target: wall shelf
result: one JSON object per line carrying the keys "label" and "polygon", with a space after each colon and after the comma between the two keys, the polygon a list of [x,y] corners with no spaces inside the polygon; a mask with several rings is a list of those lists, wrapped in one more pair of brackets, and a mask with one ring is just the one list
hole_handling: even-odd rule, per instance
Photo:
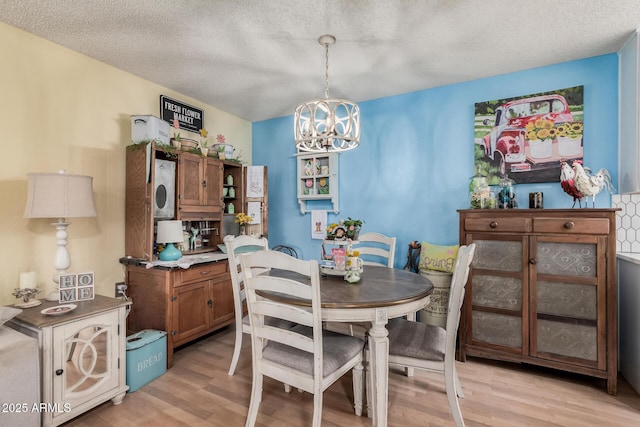
{"label": "wall shelf", "polygon": [[339,212],[338,184],[338,154],[334,153],[318,154],[320,153],[300,153],[296,155],[297,157],[297,196],[301,213],[304,214],[309,211],[307,204],[308,201],[321,200],[327,200],[331,202],[334,214]]}

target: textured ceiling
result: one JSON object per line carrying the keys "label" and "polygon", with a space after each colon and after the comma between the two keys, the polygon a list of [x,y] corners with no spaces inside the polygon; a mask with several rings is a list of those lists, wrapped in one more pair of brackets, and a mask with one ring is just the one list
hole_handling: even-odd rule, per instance
{"label": "textured ceiling", "polygon": [[479,0],[267,0],[0,0],[0,21],[24,30],[248,120],[256,121],[293,114],[295,106],[306,100],[324,97],[324,49],[316,40],[321,34],[334,34],[338,40],[329,53],[330,96],[357,102],[609,53],[617,51],[640,24],[640,0],[539,0],[533,1]]}

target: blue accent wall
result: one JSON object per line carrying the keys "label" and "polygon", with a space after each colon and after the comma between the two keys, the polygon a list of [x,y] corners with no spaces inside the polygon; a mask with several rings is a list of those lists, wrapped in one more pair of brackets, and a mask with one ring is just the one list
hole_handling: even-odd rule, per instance
{"label": "blue accent wall", "polygon": [[[614,183],[618,181],[618,62],[616,53],[600,56],[359,103],[361,111],[361,140],[359,148],[339,155],[339,214],[329,213],[328,222],[349,217],[365,220],[363,231],[374,231],[397,237],[395,268],[402,268],[405,263],[408,244],[415,240],[447,245],[458,243],[458,209],[468,208],[468,180],[474,173],[474,106],[476,102],[513,97],[583,85],[584,91],[584,164],[595,170],[605,167],[611,173]],[[311,239],[311,213],[301,215],[296,194],[296,166],[292,116],[253,123],[252,157],[254,165],[268,165],[269,213],[269,240],[271,246],[282,244],[294,247],[303,259],[320,259],[321,241]],[[528,192],[543,191],[545,208],[570,208],[573,200],[562,191],[559,182],[516,185],[518,207],[528,207]],[[610,196],[604,192],[596,198],[596,207],[611,207]],[[309,209],[332,209],[329,203],[309,203]]]}

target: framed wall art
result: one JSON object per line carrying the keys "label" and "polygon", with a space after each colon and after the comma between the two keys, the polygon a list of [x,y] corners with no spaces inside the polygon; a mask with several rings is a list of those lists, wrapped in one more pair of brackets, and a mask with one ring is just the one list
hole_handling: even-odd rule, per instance
{"label": "framed wall art", "polygon": [[554,91],[520,96],[520,97],[481,102],[475,103],[474,132],[475,170],[487,176],[491,186],[497,184],[501,177],[506,175],[517,183],[559,182],[560,178],[560,166],[562,161],[570,162],[583,159],[583,85]]}

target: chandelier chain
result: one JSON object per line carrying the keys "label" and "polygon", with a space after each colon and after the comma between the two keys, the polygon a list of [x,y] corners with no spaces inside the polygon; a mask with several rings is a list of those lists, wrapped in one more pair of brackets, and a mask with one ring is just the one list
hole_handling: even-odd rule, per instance
{"label": "chandelier chain", "polygon": [[325,94],[325,98],[329,99],[329,44],[325,42]]}

